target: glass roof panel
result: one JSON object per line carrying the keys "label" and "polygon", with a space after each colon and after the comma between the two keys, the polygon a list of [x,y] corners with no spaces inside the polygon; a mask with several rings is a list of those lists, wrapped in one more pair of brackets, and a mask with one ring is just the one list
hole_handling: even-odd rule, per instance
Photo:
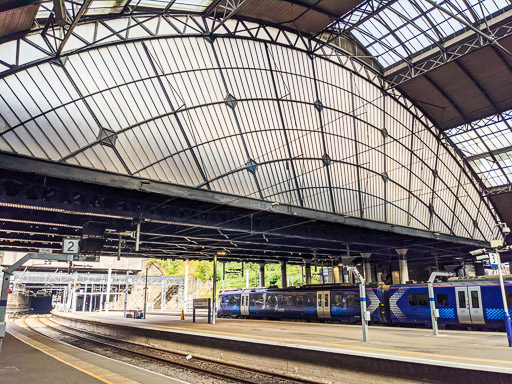
{"label": "glass roof panel", "polygon": [[[201,12],[205,10],[214,0],[176,0],[169,10],[179,11],[196,12]],[[142,0],[137,4],[140,6],[157,8],[162,9],[166,8],[170,4],[170,0]]]}
{"label": "glass roof panel", "polygon": [[445,131],[456,147],[465,155],[466,159],[470,165],[479,176],[487,187],[493,187],[512,184],[512,109],[503,113],[495,115]]}
{"label": "glass roof panel", "polygon": [[[203,12],[214,0],[178,0],[174,1],[168,0],[93,0],[90,5],[86,15],[90,16],[97,15],[112,14],[122,12],[126,5],[130,4],[135,7],[153,8],[159,10],[165,9],[168,5],[172,3],[169,9],[171,11],[198,12]],[[47,19],[53,10],[53,1],[44,1],[41,5],[37,15],[37,19]],[[65,4],[68,11],[71,16],[77,13],[83,3],[83,0],[65,0]]]}
{"label": "glass roof panel", "polygon": [[[371,47],[380,45],[384,48],[384,52],[380,51],[377,60],[386,68],[404,59],[399,56],[404,55],[404,50],[400,51],[399,55],[392,55],[390,51],[397,49],[397,44],[407,50],[406,57],[414,54],[450,36],[466,27],[464,22],[474,24],[498,11],[510,6],[510,2],[506,0],[453,0],[437,1],[438,5],[455,16],[451,16],[424,1],[416,0],[398,0],[383,10],[377,10],[375,15],[354,27],[351,32],[358,40],[361,34],[367,34],[364,39],[359,40],[371,53],[375,53],[376,49]],[[350,28],[351,17],[339,24],[342,29]],[[456,19],[460,18],[463,22]]]}
{"label": "glass roof panel", "polygon": [[88,15],[94,15],[121,13],[126,5],[130,0],[94,0],[90,5],[86,13]]}

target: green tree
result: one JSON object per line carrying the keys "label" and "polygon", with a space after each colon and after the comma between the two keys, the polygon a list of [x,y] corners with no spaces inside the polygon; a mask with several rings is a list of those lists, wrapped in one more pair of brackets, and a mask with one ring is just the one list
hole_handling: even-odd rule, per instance
{"label": "green tree", "polygon": [[[226,275],[224,284],[226,288],[241,288],[246,286],[246,277],[247,269],[249,272],[249,287],[260,286],[259,281],[259,264],[253,263],[244,263],[242,268],[242,263],[238,262],[226,262],[225,267]],[[204,280],[208,280],[212,278],[213,274],[213,263],[210,261],[189,261],[189,274],[194,277]],[[153,259],[151,262],[158,265],[164,271],[166,275],[173,276],[185,276],[185,262],[182,260],[169,260]],[[265,282],[267,287],[273,285],[281,287],[281,268],[280,264],[269,264],[265,265]],[[289,285],[300,286],[304,284],[302,274],[302,265],[287,265],[287,277]],[[223,263],[219,262],[217,266],[217,287],[222,288],[222,275]],[[319,283],[319,275],[313,271],[312,282]]]}

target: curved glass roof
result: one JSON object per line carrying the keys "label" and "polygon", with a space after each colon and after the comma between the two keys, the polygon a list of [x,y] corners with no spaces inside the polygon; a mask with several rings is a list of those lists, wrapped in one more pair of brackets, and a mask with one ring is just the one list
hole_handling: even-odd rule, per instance
{"label": "curved glass roof", "polygon": [[[274,28],[248,23],[242,26],[233,19],[225,23],[226,33],[207,40],[191,17],[176,17],[185,27],[178,29],[164,23],[155,29],[156,20],[149,20],[127,39],[107,39],[102,46],[68,54],[62,62],[49,59],[0,77],[0,150],[101,170],[307,208],[469,238],[487,240],[495,237],[494,214],[480,194],[477,182],[450,148],[438,139],[438,132],[416,107],[396,90],[384,90],[379,78],[362,64],[326,46],[319,56],[310,56],[301,44],[300,36]],[[82,23],[75,33],[101,38],[97,23]],[[118,20],[104,21],[104,30]],[[147,30],[158,30],[158,35],[150,35]]]}

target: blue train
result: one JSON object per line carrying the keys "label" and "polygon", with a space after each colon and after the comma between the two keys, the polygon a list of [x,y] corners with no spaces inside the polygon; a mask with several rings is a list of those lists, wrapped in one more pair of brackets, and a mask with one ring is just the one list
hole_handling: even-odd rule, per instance
{"label": "blue train", "polygon": [[[218,317],[228,317],[313,320],[353,323],[361,322],[359,288],[345,284],[328,285],[285,289],[269,288],[239,289],[225,290],[220,293],[218,304]],[[493,276],[474,278],[451,278],[447,282],[433,283],[436,306],[439,312],[438,324],[440,328],[471,328],[499,330],[504,328],[504,314],[502,298],[498,278]],[[431,327],[431,319],[427,283],[399,285],[370,285],[366,287],[367,309],[371,314],[371,324],[407,326],[417,325]],[[505,279],[506,298],[510,313],[512,313],[512,275],[507,275]]]}

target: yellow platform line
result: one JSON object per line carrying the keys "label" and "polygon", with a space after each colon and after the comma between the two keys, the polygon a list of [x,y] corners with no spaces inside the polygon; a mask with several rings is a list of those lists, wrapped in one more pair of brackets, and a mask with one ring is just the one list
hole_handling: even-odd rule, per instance
{"label": "yellow platform line", "polygon": [[[508,360],[501,360],[449,355],[439,354],[435,352],[430,353],[413,351],[407,351],[384,348],[362,346],[338,343],[312,341],[300,339],[287,339],[267,336],[263,336],[231,333],[233,332],[214,331],[208,330],[207,333],[243,338],[243,337],[271,341],[277,341],[283,343],[302,343],[340,348],[362,350],[382,353],[383,352],[391,353],[401,355],[412,355],[426,357],[437,360],[446,359],[454,360],[471,361],[485,363],[491,363],[496,364],[497,362],[501,364],[512,365],[512,361]],[[189,328],[175,327],[168,327],[155,325],[151,325],[151,327],[157,327],[166,330],[179,330],[198,334],[202,331],[194,331]]]}
{"label": "yellow platform line", "polygon": [[[135,384],[139,382],[127,378],[87,362],[61,351],[39,342],[26,335],[10,329],[8,332],[22,342],[62,363],[67,365],[92,377],[106,384]],[[90,371],[94,370],[105,376],[110,376],[110,380]],[[87,367],[88,369],[83,368],[77,365],[81,365]]]}

